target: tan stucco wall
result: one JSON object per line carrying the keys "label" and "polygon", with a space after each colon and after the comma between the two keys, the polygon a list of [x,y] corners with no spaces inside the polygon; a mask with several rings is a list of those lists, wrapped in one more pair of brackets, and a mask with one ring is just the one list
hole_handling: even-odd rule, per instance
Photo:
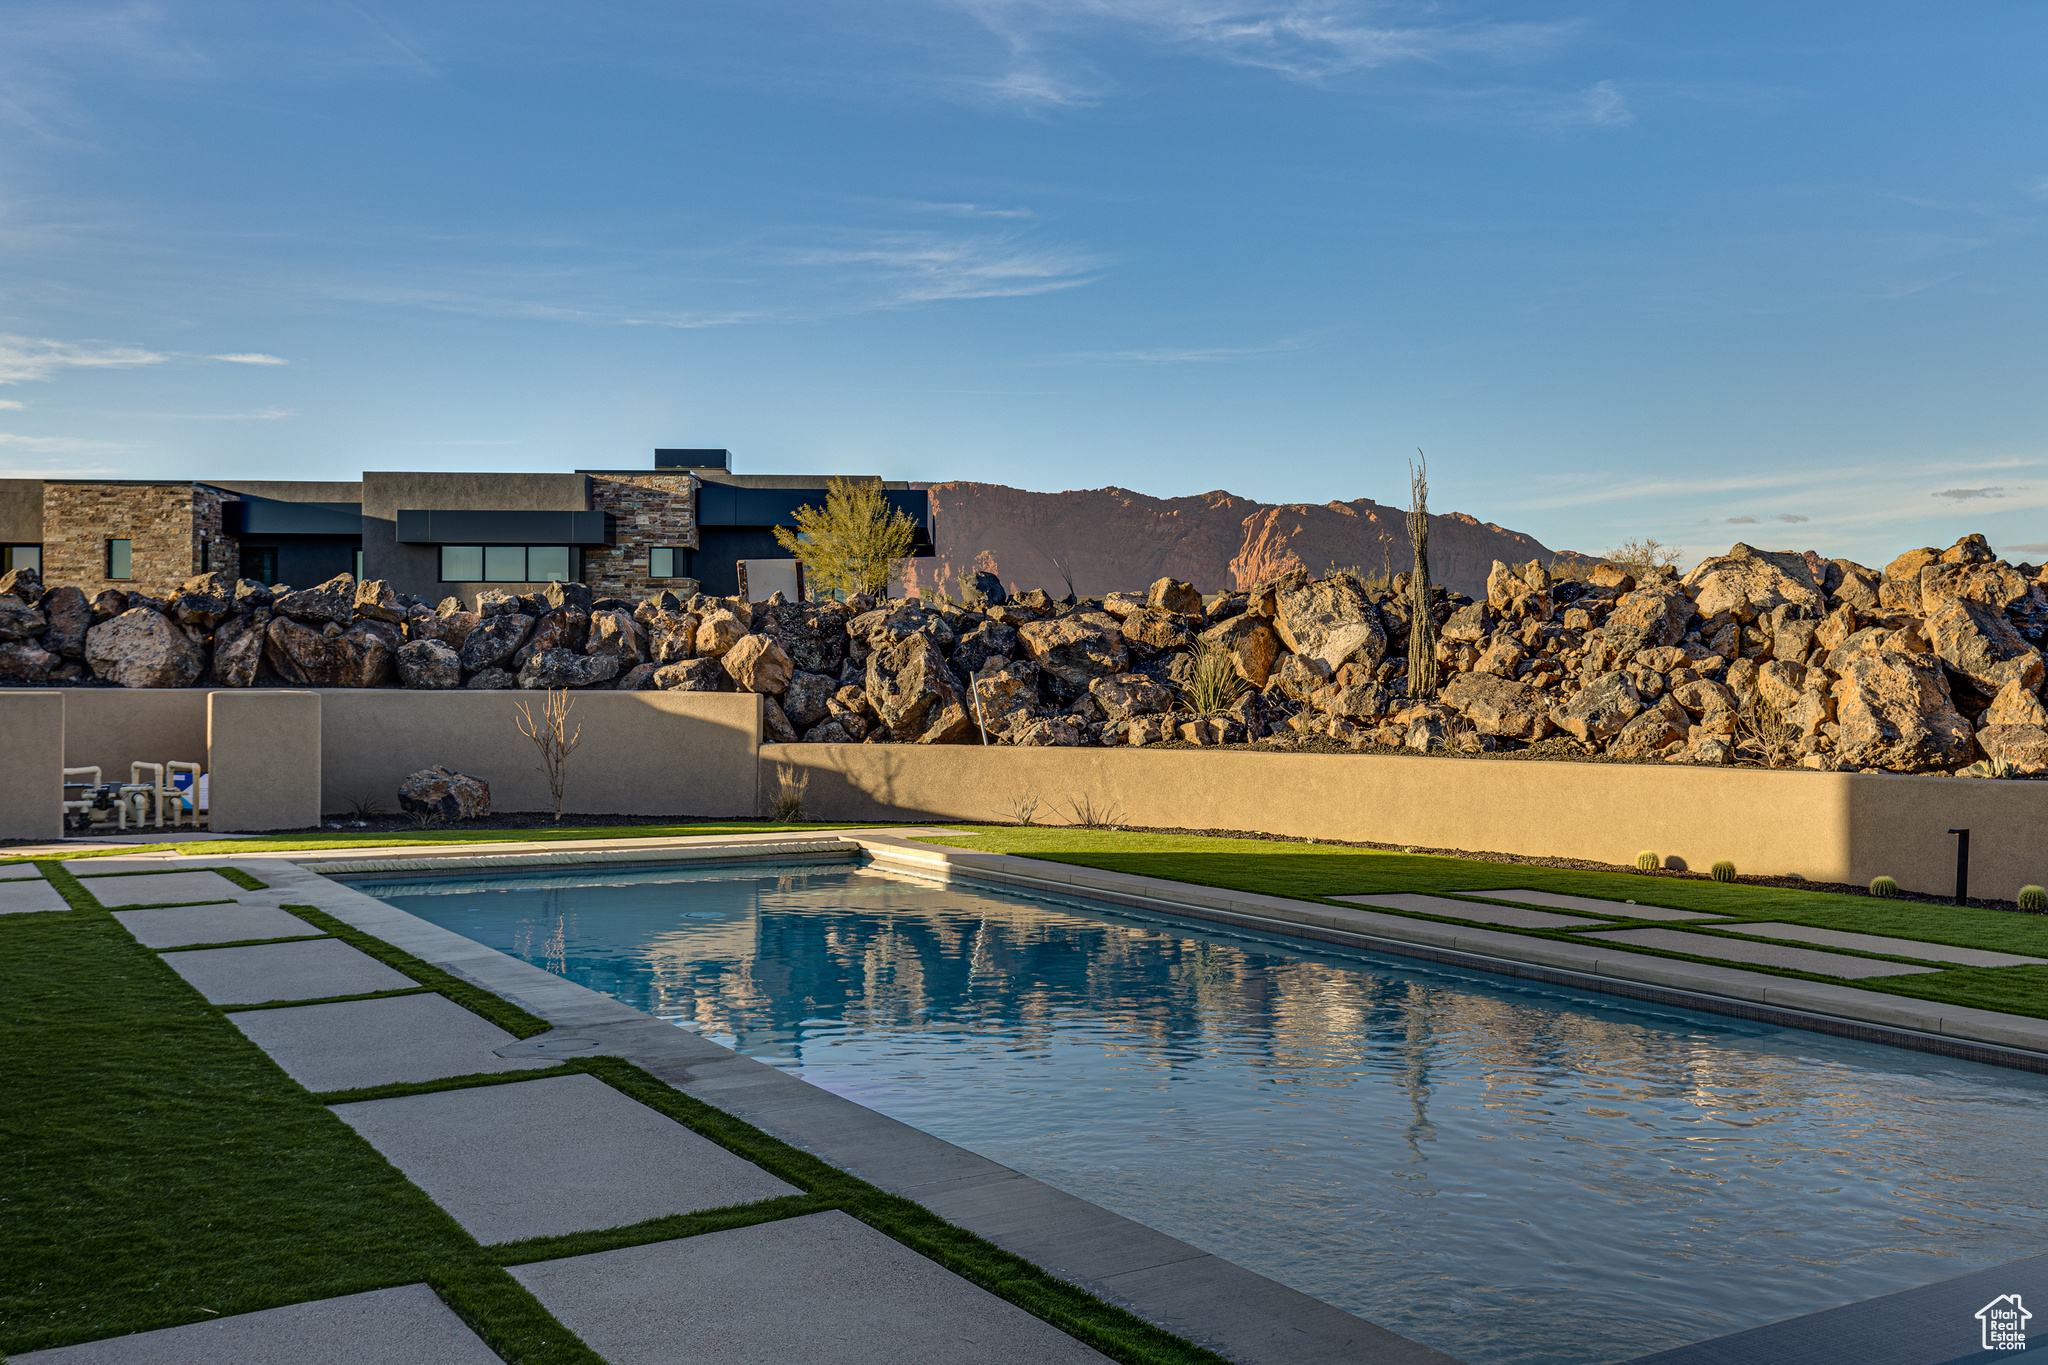
{"label": "tan stucco wall", "polygon": [[322,698],[316,691],[258,690],[220,690],[207,694],[207,714],[210,829],[221,833],[303,829],[321,824]]}
{"label": "tan stucco wall", "polygon": [[793,763],[811,774],[806,807],[813,818],[832,820],[1015,820],[1018,797],[1038,794],[1038,823],[1069,823],[1076,799],[1113,809],[1116,823],[1150,827],[1212,828],[1633,864],[1637,852],[1650,849],[1700,871],[1726,857],[1742,872],[1863,884],[1883,873],[1909,889],[1944,895],[1953,890],[1954,827],[1972,828],[1971,887],[1975,895],[2011,898],[2022,884],[2048,881],[2048,783],[1631,765],[1176,750],[773,744],[762,749],[763,795],[773,790],[776,764]]}
{"label": "tan stucco wall", "polygon": [[[569,762],[565,810],[595,814],[734,816],[751,814],[756,806],[757,750],[761,721],[760,697],[744,694],[677,692],[581,692],[573,694],[571,729],[580,724],[583,735]],[[347,810],[353,800],[372,796],[388,810],[397,810],[397,785],[410,773],[437,763],[487,781],[499,811],[552,810],[552,800],[533,744],[517,729],[517,705],[525,701],[538,716],[545,694],[531,691],[471,692],[323,689],[323,808],[330,814]]]}
{"label": "tan stucco wall", "polygon": [[207,689],[174,689],[79,688],[66,690],[65,765],[101,767],[107,780],[127,780],[132,762],[205,762],[207,749]]}
{"label": "tan stucco wall", "polygon": [[62,779],[66,691],[37,691],[8,689],[0,692],[0,771],[7,775],[0,783],[0,838],[47,840],[62,838]]}

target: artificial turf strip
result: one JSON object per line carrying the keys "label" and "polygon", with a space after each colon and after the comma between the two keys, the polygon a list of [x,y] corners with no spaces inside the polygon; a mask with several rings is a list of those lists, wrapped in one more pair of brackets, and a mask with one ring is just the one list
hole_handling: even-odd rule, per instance
{"label": "artificial turf strip", "polygon": [[174,848],[183,856],[202,857],[236,853],[255,853],[452,844],[701,837],[785,832],[808,833],[873,827],[873,823],[780,823],[765,821],[703,821],[666,825],[594,826],[528,829],[439,830],[415,833],[293,833],[212,840],[149,847]]}
{"label": "artificial turf strip", "polygon": [[442,1211],[102,910],[81,904],[78,913],[0,917],[0,1188],[0,1352],[17,1353],[426,1280],[510,1360],[541,1365],[595,1365],[598,1361]]}
{"label": "artificial turf strip", "polygon": [[522,1040],[549,1031],[554,1025],[510,1002],[360,930],[312,906],[289,904],[279,907],[401,972]]}
{"label": "artificial turf strip", "polygon": [[[969,826],[974,837],[920,836],[920,841],[957,846],[961,851],[1006,854],[1180,882],[1362,908],[1331,899],[1337,896],[1396,893],[1466,895],[1511,887],[1593,897],[1613,902],[1614,927],[1675,927],[1627,920],[1625,900],[1718,914],[1734,920],[1785,922],[2048,958],[2048,916],[1769,887],[1558,868],[1285,841],[1050,827]],[[1608,943],[1608,949],[2048,1019],[2048,965],[1992,968],[1946,967],[1929,974],[1844,980],[1798,971]],[[1588,938],[1569,929],[1536,930],[1487,925],[1492,931],[1585,944]],[[1375,913],[1450,923],[1436,916],[1365,906]],[[1847,956],[1876,956],[1845,949],[1821,949]]]}

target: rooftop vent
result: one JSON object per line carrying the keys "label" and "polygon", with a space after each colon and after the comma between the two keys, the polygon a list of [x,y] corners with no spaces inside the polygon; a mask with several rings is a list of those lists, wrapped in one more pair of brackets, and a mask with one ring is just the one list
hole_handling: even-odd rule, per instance
{"label": "rooftop vent", "polygon": [[708,468],[724,470],[730,470],[730,451],[725,449],[673,448],[669,449],[657,448],[655,452],[655,468],[660,469],[699,469]]}

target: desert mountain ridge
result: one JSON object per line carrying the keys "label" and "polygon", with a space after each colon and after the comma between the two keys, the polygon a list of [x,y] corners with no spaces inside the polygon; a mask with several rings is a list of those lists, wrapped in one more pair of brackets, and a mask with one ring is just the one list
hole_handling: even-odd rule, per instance
{"label": "desert mountain ridge", "polygon": [[[916,562],[917,587],[950,587],[962,572],[989,570],[1011,588],[1091,595],[1140,589],[1164,575],[1190,583],[1206,593],[1234,589],[1299,568],[1321,576],[1332,567],[1358,567],[1368,574],[1403,571],[1413,564],[1404,511],[1366,498],[1322,504],[1266,504],[1221,490],[1177,498],[1159,498],[1115,487],[1039,493],[992,483],[956,481],[922,485],[930,494],[936,555]],[[1458,512],[1431,515],[1429,553],[1432,581],[1468,594],[1483,595],[1488,570],[1496,559],[1512,564],[1577,556],[1550,549],[1532,537]]]}

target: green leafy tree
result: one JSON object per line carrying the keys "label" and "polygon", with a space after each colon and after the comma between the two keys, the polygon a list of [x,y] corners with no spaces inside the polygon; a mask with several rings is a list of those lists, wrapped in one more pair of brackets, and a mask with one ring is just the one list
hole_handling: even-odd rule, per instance
{"label": "green leafy tree", "polygon": [[777,544],[803,563],[808,586],[818,597],[837,591],[878,595],[886,591],[894,569],[910,556],[916,533],[916,521],[889,503],[879,482],[835,478],[829,481],[825,508],[799,507],[795,514],[796,528],[774,527]]}

